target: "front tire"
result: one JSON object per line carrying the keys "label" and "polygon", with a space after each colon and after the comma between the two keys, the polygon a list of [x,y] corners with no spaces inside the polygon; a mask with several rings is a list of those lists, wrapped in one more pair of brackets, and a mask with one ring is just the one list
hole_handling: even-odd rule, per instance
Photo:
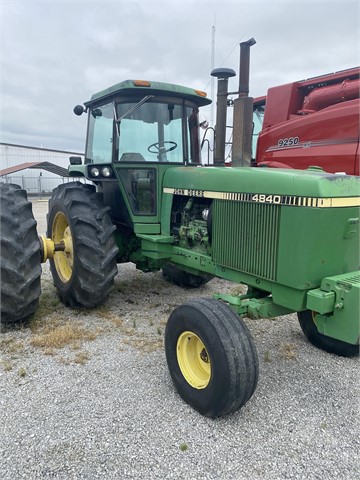
{"label": "front tire", "polygon": [[55,244],[64,244],[64,251],[57,251],[49,262],[55,286],[61,299],[67,306],[74,307],[79,306],[94,307],[99,305],[105,301],[113,287],[114,279],[117,273],[116,255],[118,250],[115,243],[113,233],[116,228],[112,223],[109,213],[109,208],[104,207],[101,193],[96,193],[94,185],[85,185],[79,182],[74,182],[61,185],[54,189],[49,205],[47,236],[53,240]]}
{"label": "front tire", "polygon": [[183,270],[177,266],[171,263],[164,264],[162,271],[163,277],[167,280],[181,287],[198,288],[203,285],[210,281],[214,276],[207,274],[196,275]]}
{"label": "front tire", "polygon": [[317,329],[314,319],[315,312],[308,310],[297,313],[300,326],[304,334],[309,341],[311,343],[318,348],[330,353],[346,357],[359,356],[359,345],[353,345],[346,342],[323,335]]}
{"label": "front tire", "polygon": [[37,309],[41,292],[41,268],[40,245],[37,233],[36,224],[32,211],[32,204],[28,201],[26,192],[19,185],[0,183],[1,250],[1,322],[9,324],[23,321],[33,314]]}
{"label": "front tire", "polygon": [[242,319],[225,304],[219,301],[208,299],[196,299],[188,302],[180,306],[173,311],[168,321],[165,334],[165,348],[168,367],[175,386],[182,399],[203,415],[210,417],[217,417],[232,413],[244,405],[252,396],[256,388],[258,377],[258,359],[256,349],[250,333]]}

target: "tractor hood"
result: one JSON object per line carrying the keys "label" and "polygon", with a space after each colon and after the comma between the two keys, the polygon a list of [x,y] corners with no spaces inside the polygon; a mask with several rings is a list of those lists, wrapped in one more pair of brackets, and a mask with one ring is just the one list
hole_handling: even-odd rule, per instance
{"label": "tractor hood", "polygon": [[[238,168],[228,167],[224,168],[214,167],[181,167],[169,169],[165,173],[163,185],[165,193],[170,193],[209,198],[230,199],[229,194],[241,194],[239,193],[262,195],[260,200],[249,200],[267,203],[263,198],[264,195],[276,195],[296,197],[302,201],[306,198],[319,198],[356,197],[355,202],[358,206],[360,199],[360,178],[341,174],[330,174],[312,167],[308,170],[279,169],[246,167]],[[270,203],[283,203],[275,201],[269,200]],[[284,203],[297,205],[289,201]],[[319,207],[328,205],[315,205]]]}

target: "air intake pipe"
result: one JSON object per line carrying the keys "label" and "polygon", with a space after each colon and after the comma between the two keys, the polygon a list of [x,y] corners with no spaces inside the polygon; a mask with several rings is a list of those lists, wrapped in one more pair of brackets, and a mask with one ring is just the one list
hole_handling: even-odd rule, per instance
{"label": "air intake pipe", "polygon": [[228,85],[228,79],[236,75],[235,70],[228,68],[219,68],[212,70],[211,75],[218,78],[217,105],[215,135],[215,143],[214,166],[223,166],[225,162],[225,153],[226,131],[227,107]]}

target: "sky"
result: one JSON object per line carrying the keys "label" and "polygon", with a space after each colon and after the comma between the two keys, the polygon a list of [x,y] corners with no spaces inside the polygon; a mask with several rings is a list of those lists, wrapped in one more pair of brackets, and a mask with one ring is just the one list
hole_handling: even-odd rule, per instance
{"label": "sky", "polygon": [[[0,142],[78,152],[84,152],[86,129],[86,116],[76,117],[73,113],[73,107],[90,99],[93,93],[126,79],[146,79],[180,84],[211,93],[212,52],[214,52],[214,67],[227,67],[239,70],[239,43],[254,37],[257,43],[251,49],[250,72],[250,96],[262,96],[272,86],[349,68],[360,65],[360,1],[318,1],[314,0],[252,1],[127,1],[87,1],[75,0],[51,1],[0,0],[1,41],[0,114]],[[237,90],[238,76],[230,79],[229,90]]]}

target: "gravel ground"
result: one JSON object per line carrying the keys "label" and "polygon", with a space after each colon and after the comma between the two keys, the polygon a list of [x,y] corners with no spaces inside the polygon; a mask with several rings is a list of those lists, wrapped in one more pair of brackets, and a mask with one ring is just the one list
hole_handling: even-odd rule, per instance
{"label": "gravel ground", "polygon": [[[48,478],[65,479],[267,479],[353,479],[359,476],[359,359],[346,359],[327,354],[311,346],[302,335],[295,314],[272,320],[245,320],[256,342],[260,363],[260,377],[257,390],[245,407],[233,415],[214,420],[202,417],[181,400],[175,391],[167,369],[163,345],[163,334],[167,319],[173,308],[193,297],[210,297],[214,292],[233,292],[237,285],[216,279],[196,291],[180,289],[163,280],[161,273],[142,274],[130,264],[120,265],[114,291],[103,307],[90,311],[68,309],[59,304],[47,264],[43,266],[42,291],[39,310],[30,324],[16,329],[7,329],[1,336],[0,390],[1,422],[0,444],[1,452],[0,476],[3,480]],[[54,332],[68,325],[79,327],[81,335],[61,348],[41,342],[49,325]],[[39,233],[45,233],[46,202],[34,202],[33,207]]]}

